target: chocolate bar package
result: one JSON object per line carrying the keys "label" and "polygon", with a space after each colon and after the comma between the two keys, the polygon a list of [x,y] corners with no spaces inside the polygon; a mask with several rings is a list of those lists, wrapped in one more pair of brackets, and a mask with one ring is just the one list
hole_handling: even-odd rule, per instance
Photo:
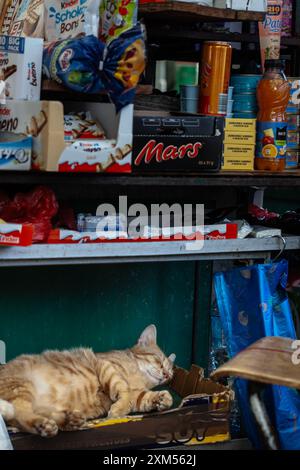
{"label": "chocolate bar package", "polygon": [[0,34],[4,35],[29,37],[38,38],[44,38],[44,0],[4,0],[2,8],[0,22]]}
{"label": "chocolate bar package", "polygon": [[99,22],[99,14],[100,0],[74,0],[70,1],[50,0],[45,0],[45,37],[46,41],[54,41],[63,39],[74,38],[80,35],[91,35],[98,36]]}
{"label": "chocolate bar package", "polygon": [[10,36],[0,36],[0,80],[5,81],[5,87],[4,98],[12,99],[29,100],[35,101],[40,99],[42,65],[43,47],[43,40],[36,38],[25,38]]}
{"label": "chocolate bar package", "polygon": [[195,173],[205,171],[215,171],[220,169],[222,156],[224,129],[224,121],[222,117],[176,114],[172,115],[166,112],[157,112],[139,111],[134,114],[133,139],[133,171],[137,173],[161,173],[188,172]]}

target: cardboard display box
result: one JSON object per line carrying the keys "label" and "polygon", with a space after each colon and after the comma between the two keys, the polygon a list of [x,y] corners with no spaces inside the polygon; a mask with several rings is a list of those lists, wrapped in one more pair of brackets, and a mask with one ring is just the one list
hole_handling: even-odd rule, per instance
{"label": "cardboard display box", "polygon": [[90,422],[87,429],[74,432],[62,432],[52,439],[47,439],[28,434],[16,434],[11,436],[14,449],[22,450],[89,449],[118,449],[154,446],[161,448],[168,445],[186,445],[215,443],[230,440],[229,427],[230,404],[234,393],[226,387],[203,377],[203,369],[197,366],[192,366],[190,372],[177,367],[170,387],[181,399],[180,406],[164,412],[130,416],[122,419],[108,420],[98,420]]}
{"label": "cardboard display box", "polygon": [[28,246],[32,244],[33,234],[33,226],[30,224],[20,224],[4,223],[0,223],[0,246]]}
{"label": "cardboard display box", "polygon": [[241,145],[255,145],[256,143],[256,137],[255,133],[252,132],[248,133],[244,132],[228,131],[226,129],[225,134],[225,138],[224,143],[227,144],[234,144],[238,146]]}
{"label": "cardboard display box", "polygon": [[231,157],[224,157],[223,165],[222,166],[222,170],[231,171],[235,170],[240,171],[253,171],[254,169],[254,156],[250,157],[235,156]]}
{"label": "cardboard display box", "polygon": [[0,36],[0,80],[5,81],[5,97],[11,99],[40,100],[42,68],[43,46],[43,40],[36,38],[24,38],[9,36]]}
{"label": "cardboard display box", "polygon": [[228,158],[227,157],[231,158],[235,157],[242,158],[250,158],[254,159],[255,151],[255,145],[247,145],[227,144],[225,142],[224,149],[224,159]]}
{"label": "cardboard display box", "polygon": [[[33,138],[33,169],[48,171],[77,172],[96,172],[131,173],[132,133],[133,105],[126,106],[117,116],[113,103],[87,103],[69,102],[63,107],[62,103],[51,101],[26,101],[8,100],[5,105],[0,105],[0,131],[30,134]],[[71,112],[90,111],[93,118],[100,122],[106,133],[107,139],[103,140],[83,140],[77,139],[71,144],[64,141],[64,114]]]}
{"label": "cardboard display box", "polygon": [[222,155],[224,121],[222,117],[176,114],[172,115],[166,112],[147,112],[141,111],[134,114],[133,135],[133,172],[138,173],[172,173],[212,171],[220,170]]}
{"label": "cardboard display box", "polygon": [[256,134],[256,119],[250,119],[230,118],[226,118],[225,121],[225,130],[228,131],[237,132],[241,132],[249,134]]}

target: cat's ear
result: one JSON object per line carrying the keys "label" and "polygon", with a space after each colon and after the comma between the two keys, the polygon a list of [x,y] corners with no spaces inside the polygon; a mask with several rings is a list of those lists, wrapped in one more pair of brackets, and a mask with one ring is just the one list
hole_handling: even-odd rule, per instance
{"label": "cat's ear", "polygon": [[176,354],[172,353],[168,358],[174,365],[176,358]]}
{"label": "cat's ear", "polygon": [[156,326],[154,325],[149,325],[142,333],[138,341],[138,344],[144,347],[147,347],[151,345],[156,344],[157,334]]}

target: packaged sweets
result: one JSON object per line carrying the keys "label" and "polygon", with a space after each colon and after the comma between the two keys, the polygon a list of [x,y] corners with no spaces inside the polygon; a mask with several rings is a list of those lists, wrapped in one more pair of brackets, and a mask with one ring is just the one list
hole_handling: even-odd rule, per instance
{"label": "packaged sweets", "polygon": [[20,36],[40,38],[44,38],[44,0],[5,0],[3,3],[3,8],[1,13],[0,26],[0,35]]}
{"label": "packaged sweets", "polygon": [[100,39],[107,43],[119,36],[123,32],[133,27],[137,21],[138,0],[102,0],[100,7]]}
{"label": "packaged sweets", "polygon": [[282,27],[282,37],[288,37],[292,35],[293,14],[293,0],[283,0],[283,6]]}
{"label": "packaged sweets", "polygon": [[281,32],[282,26],[282,15],[283,7],[282,9],[283,0],[268,0],[267,13],[264,22],[259,22],[259,31],[261,52],[261,56],[262,66],[264,67],[265,60],[270,59],[279,59],[280,57]]}
{"label": "packaged sweets", "polygon": [[133,102],[135,90],[145,66],[145,47],[142,28],[139,24],[125,32],[107,46],[93,35],[51,43],[44,48],[44,57],[43,61],[44,71],[47,77],[77,92],[88,93],[97,93],[106,91],[116,106],[117,110],[128,104]]}
{"label": "packaged sweets", "polygon": [[45,3],[45,37],[46,41],[53,41],[57,40],[77,37],[80,35],[93,35],[98,36],[99,22],[99,14],[100,0],[75,0],[62,2],[61,0],[47,0]]}
{"label": "packaged sweets", "polygon": [[78,139],[106,139],[105,134],[99,123],[93,120],[90,112],[84,112],[76,114],[69,114],[64,116],[64,137],[66,142],[72,142]]}

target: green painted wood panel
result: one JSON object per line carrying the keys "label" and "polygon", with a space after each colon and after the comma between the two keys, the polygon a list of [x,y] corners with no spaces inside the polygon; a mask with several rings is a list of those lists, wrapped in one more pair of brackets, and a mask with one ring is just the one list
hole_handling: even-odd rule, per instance
{"label": "green painted wood panel", "polygon": [[191,364],[192,342],[194,276],[194,262],[168,263],[58,267],[14,268],[0,269],[1,289],[0,338],[6,342],[8,360],[22,353],[39,353],[45,349],[89,346],[96,350],[100,351],[131,346],[136,340],[143,328],[151,323],[156,323],[158,330],[158,342],[167,353],[175,352],[177,356],[177,363],[185,368]]}

